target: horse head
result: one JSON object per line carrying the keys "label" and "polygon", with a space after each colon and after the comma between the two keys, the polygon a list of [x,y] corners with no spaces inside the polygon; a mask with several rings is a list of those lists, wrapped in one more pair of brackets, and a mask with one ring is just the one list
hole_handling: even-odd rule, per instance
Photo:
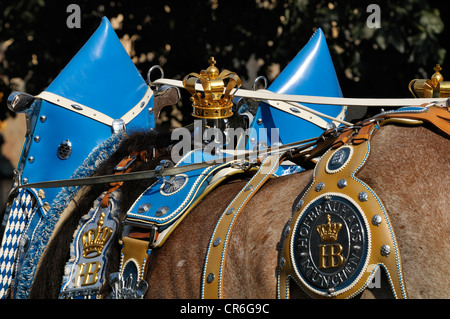
{"label": "horse head", "polygon": [[[129,57],[107,18],[103,18],[99,27],[86,43],[48,87],[35,98],[27,94],[15,92],[10,96],[9,108],[16,112],[25,112],[28,120],[26,140],[17,168],[16,183],[22,184],[59,179],[69,178],[76,168],[80,166],[92,150],[115,134],[119,135],[131,130],[148,130],[154,127],[154,119],[151,113],[154,102],[153,94]],[[46,202],[55,197],[57,190],[47,190]]]}
{"label": "horse head", "polygon": [[[41,222],[52,208],[62,191],[60,187],[40,189],[26,186],[27,184],[89,176],[105,160],[115,151],[122,140],[131,132],[153,130],[155,125],[154,107],[158,96],[164,100],[159,102],[175,104],[179,95],[163,91],[153,92],[142,77],[118,38],[107,18],[103,18],[100,25],[84,45],[46,89],[36,96],[20,92],[13,92],[8,99],[8,106],[13,112],[26,113],[27,127],[24,145],[15,173],[13,190],[21,186],[19,191],[11,191],[4,219],[7,223],[2,245],[2,253],[16,254],[12,251],[17,250],[18,239],[23,229],[22,239],[26,241],[28,230],[32,231],[37,223]],[[4,284],[0,289],[2,298],[8,288],[13,257],[1,269],[0,275]],[[16,224],[20,230],[11,234],[11,224]]]}

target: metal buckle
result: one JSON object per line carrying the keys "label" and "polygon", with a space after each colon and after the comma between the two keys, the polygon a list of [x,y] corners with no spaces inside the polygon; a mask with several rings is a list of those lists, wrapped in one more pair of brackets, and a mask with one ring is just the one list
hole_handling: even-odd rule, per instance
{"label": "metal buckle", "polygon": [[112,289],[109,298],[114,299],[142,299],[148,289],[148,283],[143,280],[136,282],[133,286],[133,276],[131,275],[126,278],[123,277],[119,272],[115,272],[110,274],[109,283]]}
{"label": "metal buckle", "polygon": [[120,164],[124,161],[122,160],[114,169],[114,171],[125,171],[137,158],[137,156],[135,155],[130,155],[126,158],[129,159],[127,158],[131,159],[123,166],[120,166]]}
{"label": "metal buckle", "polygon": [[[120,230],[119,233],[119,238],[127,237],[130,232],[131,232],[133,227],[141,229],[145,229],[149,231],[148,247],[151,248],[149,249],[154,248],[154,244],[156,241],[158,233],[159,227],[153,224],[145,224],[125,219],[123,221],[123,225]],[[147,241],[147,239],[142,239],[138,238],[138,239]]]}

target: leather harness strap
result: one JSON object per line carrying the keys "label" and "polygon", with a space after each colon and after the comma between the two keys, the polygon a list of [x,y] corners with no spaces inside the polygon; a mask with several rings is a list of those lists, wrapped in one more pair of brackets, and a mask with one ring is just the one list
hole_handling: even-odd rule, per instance
{"label": "leather harness strap", "polygon": [[[94,109],[56,94],[48,91],[44,91],[37,95],[36,97],[69,110],[87,117],[102,123],[106,125],[111,126],[114,120],[114,119],[107,115]],[[142,99],[125,114],[121,118],[126,125],[132,120],[143,110],[150,100],[153,95],[153,91],[149,88],[148,88]]]}
{"label": "leather harness strap", "polygon": [[222,297],[223,282],[223,275],[228,242],[235,222],[245,206],[255,193],[260,189],[276,170],[284,157],[284,153],[280,153],[267,156],[262,162],[258,170],[255,174],[229,205],[223,213],[218,222],[215,228],[208,247],[202,280],[202,288],[201,297],[207,299],[216,299]]}
{"label": "leather harness strap", "polygon": [[[356,177],[357,172],[364,166],[370,154],[370,140],[379,127],[393,121],[394,123],[421,124],[427,121],[446,134],[450,135],[450,108],[427,104],[427,107],[400,110],[384,113],[356,124],[353,128],[346,128],[334,142],[331,148],[324,154],[314,170],[313,181],[296,206],[291,219],[286,226],[282,241],[279,262],[277,269],[277,294],[279,298],[290,298],[291,290],[298,285],[309,295],[316,298],[349,298],[363,292],[379,267],[384,269],[395,298],[407,298],[407,293],[403,278],[400,253],[389,217],[381,200],[370,187]],[[345,231],[339,230],[348,223],[351,227],[352,237],[348,238],[352,244],[345,248],[345,243],[338,236],[345,236]],[[348,259],[343,257],[344,252],[348,253]],[[359,218],[359,222],[353,222]]]}
{"label": "leather harness strap", "polygon": [[344,121],[345,115],[347,108],[342,108],[341,112],[336,117],[332,117],[305,106],[298,103],[291,102],[273,101],[269,100],[268,104],[273,107],[283,111],[293,116],[301,118],[318,126],[324,129],[328,128],[327,127],[328,123],[324,118],[332,120],[337,126],[341,123],[345,125],[351,125],[351,123]]}
{"label": "leather harness strap", "polygon": [[[366,162],[370,151],[370,139],[378,129],[376,122],[366,122],[359,131],[355,133],[352,140],[342,145],[338,142],[338,147],[332,148],[324,154],[314,170],[313,181],[297,205],[285,232],[279,260],[277,293],[279,298],[289,298],[295,282],[310,296],[316,298],[351,298],[364,290],[379,267],[385,268],[395,298],[406,298],[406,290],[403,279],[400,254],[392,226],[385,208],[375,192],[355,175]],[[342,241],[348,231],[353,235]]]}
{"label": "leather harness strap", "polygon": [[[318,96],[296,95],[276,93],[263,90],[247,90],[241,88],[235,92],[231,92],[234,96],[239,97],[251,98],[259,101],[270,100],[288,102],[292,102],[312,104],[335,105],[357,106],[368,107],[399,107],[415,105],[419,105],[423,103],[432,103],[436,102],[442,105],[449,106],[449,98],[366,98],[342,98]],[[162,78],[154,81],[155,84],[164,84],[182,88],[184,87],[182,81]],[[196,91],[203,91],[201,84],[196,84]]]}
{"label": "leather harness strap", "polygon": [[354,128],[350,127],[344,129],[335,141],[332,146],[334,148],[341,146],[347,143],[351,138],[354,132]]}
{"label": "leather harness strap", "polygon": [[416,111],[409,110],[401,111],[398,110],[391,113],[382,113],[370,119],[358,123],[353,127],[345,128],[332,145],[332,148],[335,149],[351,141],[353,144],[358,144],[368,140],[370,136],[370,132],[373,126],[378,122],[385,121],[386,124],[388,120],[400,121],[407,120],[417,121],[415,123],[419,123],[428,122],[445,134],[450,135],[450,107],[444,107],[434,105],[422,108]]}
{"label": "leather harness strap", "polygon": [[355,127],[350,128],[346,128],[338,138],[334,142],[331,146],[332,150],[338,148],[350,142],[356,145],[360,144],[366,141],[370,138],[373,127],[378,123],[375,121],[370,121],[361,122]]}
{"label": "leather harness strap", "polygon": [[[121,252],[121,262],[120,273],[123,278],[127,278],[126,273],[128,271],[133,274],[136,274],[136,279],[137,283],[144,282],[144,279],[147,272],[148,265],[147,261],[151,253],[151,249],[149,246],[149,241],[136,238],[130,236],[126,236],[121,239],[123,246]],[[127,270],[131,265],[132,271]]]}
{"label": "leather harness strap", "polygon": [[[130,172],[132,168],[132,163],[136,160],[138,153],[133,151],[130,155],[125,158],[115,167],[115,171],[116,171],[115,175],[119,175],[121,174]],[[120,182],[114,182],[110,183],[110,188],[104,196],[101,201],[101,206],[104,207],[108,207],[109,203],[110,194],[115,191],[123,185],[123,181],[118,181]]]}
{"label": "leather harness strap", "polygon": [[[158,157],[165,151],[161,152],[159,149],[152,148],[152,151],[150,152],[146,150],[138,152],[136,151],[131,152],[128,156],[122,159],[119,163],[114,169],[115,173],[114,174],[115,176],[129,173],[139,165],[144,162],[148,162],[152,158]],[[101,202],[101,207],[107,207],[108,205],[110,194],[117,190],[123,185],[124,181],[115,181],[110,183],[110,189],[106,193],[103,198]]]}
{"label": "leather harness strap", "polygon": [[394,119],[398,118],[415,120],[424,121],[430,123],[443,132],[448,135],[450,135],[450,107],[448,106],[445,107],[432,105],[433,106],[425,107],[422,112],[405,111],[401,113],[396,112],[384,114],[381,114],[374,118],[390,119]]}

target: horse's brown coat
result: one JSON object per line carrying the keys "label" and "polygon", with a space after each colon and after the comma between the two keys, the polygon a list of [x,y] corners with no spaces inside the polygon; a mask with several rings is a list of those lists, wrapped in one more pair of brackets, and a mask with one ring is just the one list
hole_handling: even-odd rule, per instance
{"label": "horse's brown coat", "polygon": [[[282,229],[291,216],[293,203],[300,192],[309,182],[313,171],[308,171],[300,174],[272,179],[258,192],[245,208],[239,217],[232,233],[225,265],[224,278],[224,298],[276,298],[276,285],[275,268],[278,254],[277,245],[280,239]],[[302,188],[297,187],[302,184]]]}
{"label": "horse's brown coat", "polygon": [[[395,231],[401,254],[407,291],[410,298],[449,298],[450,275],[448,251],[450,247],[447,237],[450,233],[449,207],[450,171],[450,140],[424,127],[385,126],[373,137],[370,158],[357,176],[375,190],[384,203]],[[293,203],[310,181],[312,170],[298,174],[269,180],[255,195],[242,212],[232,232],[224,270],[223,290],[225,298],[276,298],[276,282],[275,271],[278,253],[276,249],[283,228],[291,215]],[[146,298],[200,298],[201,276],[208,243],[215,224],[226,207],[246,183],[235,180],[219,187],[201,201],[197,207],[189,214],[162,247],[154,250],[150,258],[149,287]],[[37,276],[33,297],[40,297],[48,282],[54,282],[56,287],[61,279],[41,271]],[[380,297],[392,297],[385,280],[381,289],[366,290],[360,298]],[[43,262],[51,265],[53,260]]]}
{"label": "horse's brown coat", "polygon": [[[450,160],[448,151],[450,143],[448,139],[423,127],[407,128],[396,126],[385,126],[373,137],[369,161],[357,176],[369,184],[383,200],[394,228],[401,254],[408,296],[412,298],[449,298],[447,288],[450,283],[450,273],[447,267],[449,244],[442,234],[449,234],[450,228],[449,218]],[[283,227],[290,217],[294,200],[311,179],[311,171],[270,180],[253,198],[241,214],[233,230],[224,270],[224,298],[274,298],[276,293],[275,271],[277,254],[276,247]],[[223,185],[207,197],[190,215],[172,236],[170,244],[162,248],[153,262],[154,275],[150,276],[150,282],[164,287],[163,291],[149,292],[147,297],[174,298],[199,298],[200,281],[207,243],[215,223],[227,205],[244,185],[244,183]],[[393,297],[384,276],[381,289],[368,290],[359,297],[366,298],[378,297],[387,298]],[[193,245],[192,235],[199,239],[197,246]]]}
{"label": "horse's brown coat", "polygon": [[450,233],[450,140],[424,127],[404,128],[392,125],[383,127],[375,136],[371,145],[372,150],[368,162],[358,176],[370,185],[383,201],[390,217],[401,253],[404,274],[409,298],[448,298],[450,295],[447,288],[450,284],[450,270],[446,265],[450,260],[448,253],[450,247],[450,243],[447,239]]}

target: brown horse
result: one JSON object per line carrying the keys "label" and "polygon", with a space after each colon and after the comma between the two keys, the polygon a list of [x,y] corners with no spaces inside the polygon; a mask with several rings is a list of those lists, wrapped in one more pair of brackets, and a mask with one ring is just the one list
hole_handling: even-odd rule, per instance
{"label": "brown horse", "polygon": [[[385,125],[372,138],[371,152],[368,161],[357,176],[371,187],[383,201],[394,228],[402,259],[405,284],[409,298],[449,298],[450,272],[447,266],[450,244],[445,236],[450,234],[450,220],[449,216],[450,198],[448,194],[450,187],[450,139],[432,128],[423,126],[405,127],[398,125]],[[300,195],[311,182],[312,169],[301,173],[270,179],[254,196],[242,211],[231,234],[224,267],[223,284],[223,298],[276,298],[276,272],[281,234],[292,213]],[[249,177],[242,176],[229,180],[210,193],[186,217],[161,248],[154,249],[150,258],[147,281],[150,286],[144,298],[200,298],[202,275],[206,253],[212,232],[219,218],[227,206],[244,186]],[[90,207],[95,199],[107,186],[96,186],[79,193],[72,208],[68,208],[64,213],[41,259],[30,294],[30,298],[58,298],[64,265],[69,255],[68,248],[79,219]],[[158,138],[141,134],[131,138],[102,168],[97,174],[109,174],[114,166],[127,152],[155,144]],[[126,182],[123,187],[126,201],[121,203],[124,213],[135,199],[152,181],[136,183]],[[392,294],[386,279],[383,275],[380,288],[366,289],[357,298],[391,298]],[[109,272],[117,271],[119,263],[119,244],[110,249]],[[140,169],[148,169],[157,165],[155,160]],[[300,292],[295,297],[307,297]]]}

